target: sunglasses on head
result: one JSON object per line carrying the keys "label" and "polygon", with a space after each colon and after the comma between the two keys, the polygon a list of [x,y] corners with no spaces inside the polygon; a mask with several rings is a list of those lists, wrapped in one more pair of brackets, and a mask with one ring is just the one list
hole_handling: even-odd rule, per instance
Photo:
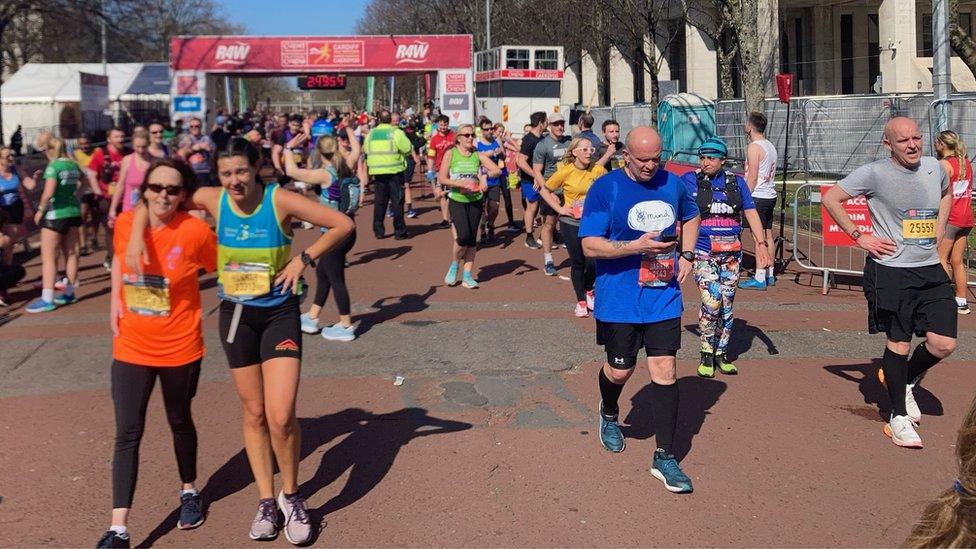
{"label": "sunglasses on head", "polygon": [[170,196],[177,196],[183,191],[183,187],[181,185],[171,186],[169,185],[155,184],[150,183],[146,185],[148,190],[158,194],[164,192]]}

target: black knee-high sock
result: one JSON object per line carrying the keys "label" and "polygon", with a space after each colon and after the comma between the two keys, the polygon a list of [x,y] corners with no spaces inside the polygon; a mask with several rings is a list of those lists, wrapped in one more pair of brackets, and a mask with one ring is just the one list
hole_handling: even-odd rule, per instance
{"label": "black knee-high sock", "polygon": [[651,387],[651,403],[653,414],[653,420],[656,436],[657,447],[669,454],[673,453],[672,448],[677,419],[679,399],[677,384],[663,385],[652,382]]}
{"label": "black knee-high sock", "polygon": [[915,348],[907,366],[907,380],[910,384],[930,368],[938,363],[941,359],[933,355],[928,351],[924,341]]}
{"label": "black knee-high sock", "polygon": [[617,384],[607,377],[602,367],[599,374],[599,385],[603,403],[602,408],[602,413],[608,416],[614,416],[619,413],[618,400],[623,388],[623,384]]}
{"label": "black knee-high sock", "polygon": [[883,357],[883,370],[889,396],[891,403],[893,415],[897,416],[902,415],[907,415],[905,404],[906,388],[908,377],[908,359],[907,355],[900,355],[886,348]]}

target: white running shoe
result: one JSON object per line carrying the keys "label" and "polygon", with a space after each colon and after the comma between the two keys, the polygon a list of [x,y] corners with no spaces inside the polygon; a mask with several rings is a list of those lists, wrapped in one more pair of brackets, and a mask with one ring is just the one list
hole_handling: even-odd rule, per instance
{"label": "white running shoe", "polygon": [[584,318],[589,316],[589,312],[586,305],[585,301],[581,301],[576,304],[574,313],[576,317],[580,318]]}
{"label": "white running shoe", "polygon": [[923,448],[922,442],[915,428],[915,423],[907,416],[892,416],[890,420],[884,427],[884,433],[891,438],[892,442],[900,447],[911,448]]}
{"label": "white running shoe", "polygon": [[905,400],[907,416],[916,424],[920,422],[922,414],[913,394],[913,390],[921,381],[924,376],[924,373],[910,383],[906,385],[906,396]]}

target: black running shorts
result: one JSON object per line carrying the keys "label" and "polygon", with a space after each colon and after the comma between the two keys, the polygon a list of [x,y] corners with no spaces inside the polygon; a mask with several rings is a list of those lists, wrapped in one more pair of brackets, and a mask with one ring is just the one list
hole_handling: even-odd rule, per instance
{"label": "black running shorts", "polygon": [[296,358],[300,360],[302,356],[302,333],[300,327],[299,297],[293,297],[277,307],[261,307],[244,305],[233,343],[227,343],[228,334],[231,324],[236,303],[229,301],[222,301],[220,305],[219,330],[222,345],[231,369],[258,364],[273,358]]}
{"label": "black running shorts", "polygon": [[[540,208],[540,214],[544,216],[557,216],[558,214],[549,204],[548,202],[541,198],[539,201],[541,205]],[[564,196],[561,194],[554,195],[558,198],[560,205],[564,205]]]}
{"label": "black running shorts", "polygon": [[754,198],[755,206],[763,228],[768,230],[772,229],[773,223],[774,213],[776,202],[776,198]]}
{"label": "black running shorts", "polygon": [[82,225],[82,221],[81,217],[69,217],[67,218],[53,220],[43,219],[40,224],[40,228],[52,230],[62,235],[67,234],[72,227],[79,227]]}
{"label": "black running shorts", "polygon": [[665,356],[675,356],[681,345],[681,317],[645,324],[620,323],[596,321],[597,344],[604,346],[607,356],[608,362],[612,367],[632,364],[643,347],[648,357]]}
{"label": "black running shorts", "polygon": [[953,338],[957,337],[957,312],[953,293],[948,276],[940,264],[921,267],[893,267],[882,265],[869,256],[865,263],[863,286],[868,305],[868,329],[871,334],[885,332],[889,340],[900,342],[910,342],[913,336],[922,337],[929,332]]}

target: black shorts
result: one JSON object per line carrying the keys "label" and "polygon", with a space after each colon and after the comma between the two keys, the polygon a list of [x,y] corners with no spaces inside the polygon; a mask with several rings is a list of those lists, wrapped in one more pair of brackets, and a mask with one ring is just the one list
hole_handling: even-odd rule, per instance
{"label": "black shorts", "polygon": [[680,347],[681,339],[681,317],[645,324],[637,324],[596,321],[597,344],[604,346],[610,366],[615,368],[626,369],[633,367],[640,350],[644,349],[648,357],[665,356],[675,356]]}
{"label": "black shorts", "polygon": [[763,228],[766,229],[772,229],[773,223],[774,211],[776,203],[776,199],[774,198],[769,199],[765,198],[754,198],[755,206]]}
{"label": "black shorts", "polygon": [[68,218],[58,219],[54,220],[42,219],[40,226],[42,228],[52,230],[63,235],[67,234],[71,228],[82,226],[82,221],[81,217],[70,217]]}
{"label": "black shorts", "polygon": [[947,274],[940,264],[921,267],[891,267],[880,264],[869,256],[865,263],[863,286],[868,305],[868,329],[871,334],[885,332],[889,340],[900,342],[910,342],[913,335],[923,337],[927,331],[948,337],[956,338],[958,320],[953,291]]}
{"label": "black shorts", "polygon": [[88,193],[81,196],[80,201],[82,205],[87,205],[92,212],[96,212],[99,207],[99,201],[100,197],[93,193]]}
{"label": "black shorts", "polygon": [[227,339],[236,303],[224,300],[220,304],[219,327],[221,342],[231,369],[258,364],[273,358],[296,358],[300,360],[302,356],[302,333],[300,327],[299,297],[293,297],[277,307],[244,306],[233,343],[228,343]]}
{"label": "black shorts", "polygon": [[[558,214],[549,204],[548,202],[543,199],[540,199],[540,214],[543,216],[557,216]],[[564,196],[561,194],[554,195],[558,198],[560,205],[564,205],[565,201]]]}
{"label": "black shorts", "polygon": [[12,225],[18,225],[23,223],[25,209],[23,201],[17,199],[13,204],[6,206],[0,206],[0,210],[2,210],[7,214],[8,220],[7,222]]}
{"label": "black shorts", "polygon": [[502,190],[500,184],[499,186],[489,187],[484,195],[487,200],[493,202],[499,202],[501,195]]}

